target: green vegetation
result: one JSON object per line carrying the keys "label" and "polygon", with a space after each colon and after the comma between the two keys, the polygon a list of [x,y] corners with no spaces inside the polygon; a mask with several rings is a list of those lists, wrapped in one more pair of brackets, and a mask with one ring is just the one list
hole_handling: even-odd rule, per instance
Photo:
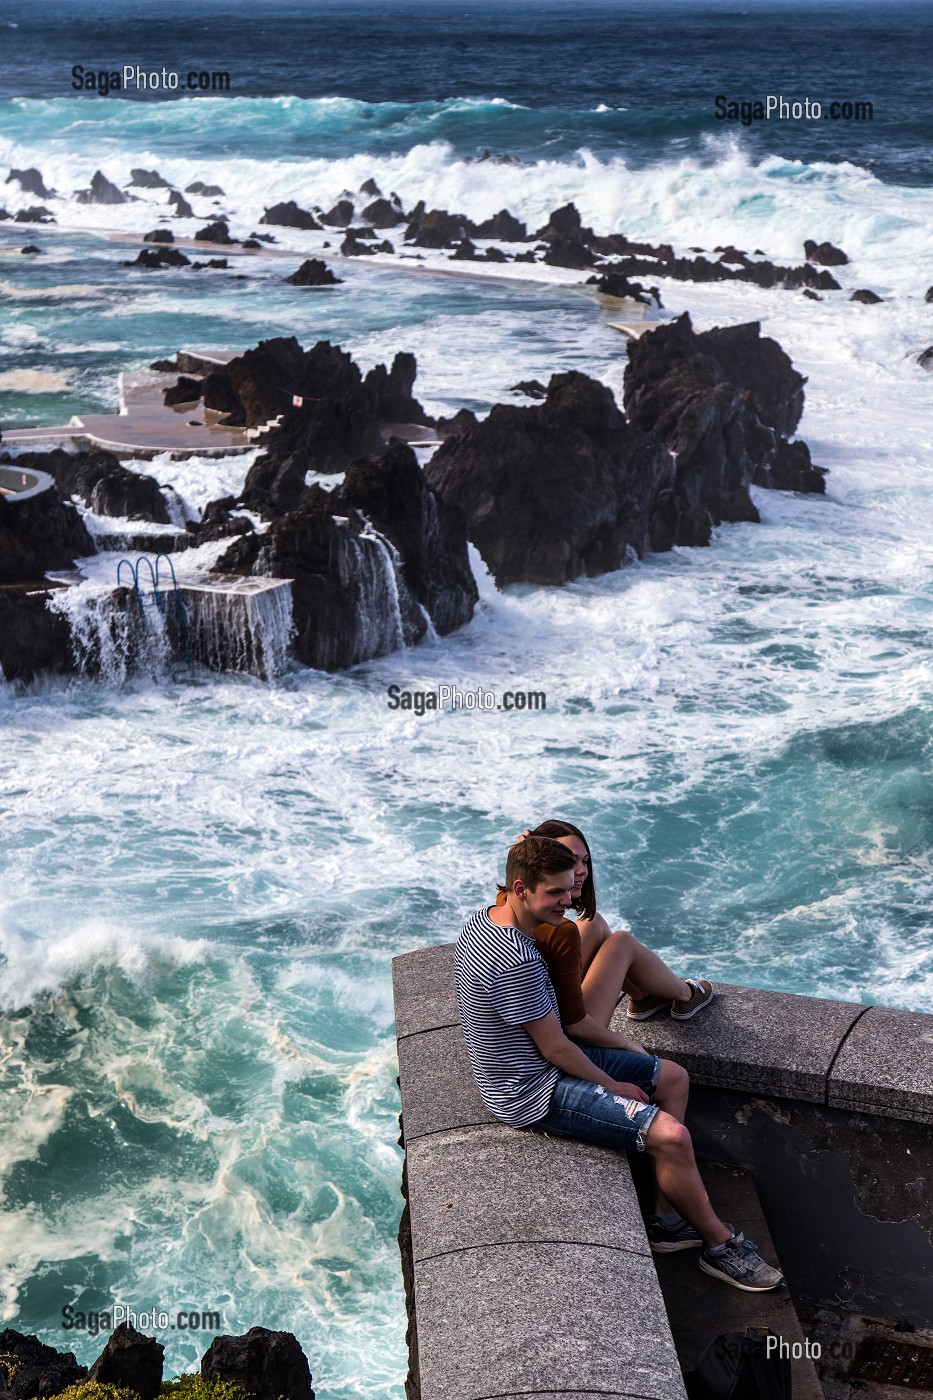
{"label": "green vegetation", "polygon": [[139,1400],[139,1396],[131,1389],[110,1384],[91,1381],[81,1381],[72,1385],[59,1394],[56,1400]]}
{"label": "green vegetation", "polygon": [[246,1400],[246,1392],[236,1383],[219,1381],[207,1382],[199,1374],[185,1373],[170,1381],[163,1381],[160,1390],[160,1400]]}

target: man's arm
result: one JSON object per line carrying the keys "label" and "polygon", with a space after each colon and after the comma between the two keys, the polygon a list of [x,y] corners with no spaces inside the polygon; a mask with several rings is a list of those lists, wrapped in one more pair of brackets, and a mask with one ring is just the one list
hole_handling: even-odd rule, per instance
{"label": "man's arm", "polygon": [[596,1046],[626,1050],[641,1054],[646,1054],[644,1047],[628,1038],[603,1026],[587,1013],[582,1019],[565,1027],[565,1034],[574,1038]]}
{"label": "man's arm", "polygon": [[552,1011],[542,1018],[524,1023],[524,1028],[528,1031],[543,1056],[568,1075],[600,1085],[609,1092],[645,1103],[649,1101],[643,1090],[632,1084],[614,1080],[592,1063],[579,1047],[573,1044],[563,1032],[557,1015]]}

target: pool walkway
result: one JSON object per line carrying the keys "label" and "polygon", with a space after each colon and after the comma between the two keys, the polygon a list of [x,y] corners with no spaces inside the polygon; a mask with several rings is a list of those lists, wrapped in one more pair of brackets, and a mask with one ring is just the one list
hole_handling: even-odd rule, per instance
{"label": "pool walkway", "polygon": [[[225,456],[254,450],[260,435],[278,422],[279,418],[252,428],[228,426],[222,421],[225,415],[195,402],[168,406],[164,401],[164,389],[175,383],[181,371],[163,372],[149,369],[132,377],[119,375],[120,413],[108,415],[74,415],[65,426],[13,429],[3,432],[3,447],[37,446],[60,442],[105,448],[119,455],[148,459],[167,452],[173,459],[194,456]],[[398,437],[414,446],[437,445],[440,441],[433,429],[420,424],[386,423],[380,425],[383,438]],[[237,357],[242,351],[182,351],[180,356],[220,367]]]}

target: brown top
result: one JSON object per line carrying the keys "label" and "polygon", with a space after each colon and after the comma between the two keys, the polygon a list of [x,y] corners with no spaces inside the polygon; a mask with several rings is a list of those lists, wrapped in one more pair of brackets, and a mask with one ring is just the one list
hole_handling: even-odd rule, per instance
{"label": "brown top", "polygon": [[[537,948],[545,962],[556,995],[561,1023],[566,1027],[583,1019],[586,1014],[582,991],[582,959],[580,935],[576,923],[565,919],[557,926],[542,922],[535,930],[533,936]],[[498,892],[495,903],[500,906],[506,903],[505,893]]]}

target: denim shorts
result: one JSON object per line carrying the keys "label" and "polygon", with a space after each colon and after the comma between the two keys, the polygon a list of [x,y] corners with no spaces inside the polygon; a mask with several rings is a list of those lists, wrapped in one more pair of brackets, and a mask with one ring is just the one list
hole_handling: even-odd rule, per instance
{"label": "denim shorts", "polygon": [[[613,1094],[600,1085],[560,1073],[554,1089],[548,1114],[529,1126],[529,1130],[578,1139],[622,1150],[645,1151],[644,1135],[658,1110],[658,1106]],[[590,1061],[614,1080],[635,1084],[651,1098],[656,1092],[661,1060],[655,1056],[577,1043]]]}

